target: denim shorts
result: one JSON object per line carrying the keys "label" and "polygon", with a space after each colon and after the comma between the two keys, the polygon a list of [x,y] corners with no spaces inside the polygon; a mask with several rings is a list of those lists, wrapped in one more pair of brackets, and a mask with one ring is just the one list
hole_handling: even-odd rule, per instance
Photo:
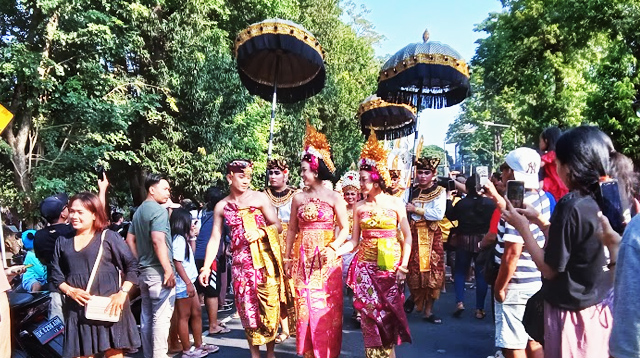
{"label": "denim shorts", "polygon": [[186,289],[182,291],[176,291],[176,299],[182,299],[190,297],[188,295],[188,293]]}
{"label": "denim shorts", "polygon": [[526,331],[522,322],[527,301],[534,294],[538,291],[538,289],[528,290],[507,289],[505,299],[503,303],[495,302],[495,320],[496,326],[495,343],[496,347],[510,349],[514,349],[518,350],[526,348],[529,340],[532,340]]}

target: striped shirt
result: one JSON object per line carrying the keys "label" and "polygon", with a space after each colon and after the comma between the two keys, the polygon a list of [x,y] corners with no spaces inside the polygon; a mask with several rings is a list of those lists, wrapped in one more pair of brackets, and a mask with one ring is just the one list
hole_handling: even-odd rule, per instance
{"label": "striped shirt", "polygon": [[[541,274],[531,256],[524,247],[518,260],[516,269],[508,284],[507,289],[530,290],[540,289],[542,285]],[[501,219],[498,228],[495,262],[500,265],[502,256],[504,254],[505,242],[524,244],[524,240],[513,226]],[[550,218],[550,202],[543,190],[537,192],[527,191],[524,198],[524,203],[528,204],[535,208],[547,222]],[[545,235],[536,224],[530,224],[530,229],[539,246],[542,248],[545,244]]]}

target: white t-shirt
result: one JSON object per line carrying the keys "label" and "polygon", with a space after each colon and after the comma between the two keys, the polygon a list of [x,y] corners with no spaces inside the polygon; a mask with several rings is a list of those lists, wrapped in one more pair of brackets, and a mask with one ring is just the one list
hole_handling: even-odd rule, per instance
{"label": "white t-shirt", "polygon": [[[187,243],[184,237],[180,235],[175,235],[173,241],[173,260],[181,262],[191,282],[194,283],[198,276],[198,272],[196,267],[193,253],[191,247]],[[176,272],[176,292],[186,291],[187,286],[180,276]],[[185,258],[185,252],[188,247],[188,256]]]}

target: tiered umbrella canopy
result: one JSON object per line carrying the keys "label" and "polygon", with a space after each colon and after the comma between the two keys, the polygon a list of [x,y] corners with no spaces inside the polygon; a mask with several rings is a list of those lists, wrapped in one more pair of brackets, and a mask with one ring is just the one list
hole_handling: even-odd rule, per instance
{"label": "tiered umbrella canopy", "polygon": [[469,94],[470,87],[469,80],[469,68],[459,53],[446,44],[429,40],[429,32],[425,31],[422,43],[411,43],[392,56],[383,66],[379,76],[377,95],[385,100],[390,102],[411,104],[421,110],[427,108],[437,109],[452,106],[462,102]]}
{"label": "tiered umbrella canopy", "polygon": [[383,100],[375,95],[372,95],[359,105],[358,115],[360,122],[362,132],[366,139],[370,134],[372,128],[375,132],[378,140],[391,140],[406,136],[415,132],[416,128],[416,108],[409,105],[390,103]]}
{"label": "tiered umbrella canopy", "polygon": [[234,53],[237,60],[238,71],[242,83],[252,95],[256,95],[266,100],[272,100],[272,108],[269,150],[269,158],[271,158],[276,102],[293,103],[308,98],[318,93],[324,88],[326,76],[324,62],[324,54],[321,46],[315,37],[301,26],[290,21],[279,19],[269,19],[250,26],[239,33],[236,39]]}

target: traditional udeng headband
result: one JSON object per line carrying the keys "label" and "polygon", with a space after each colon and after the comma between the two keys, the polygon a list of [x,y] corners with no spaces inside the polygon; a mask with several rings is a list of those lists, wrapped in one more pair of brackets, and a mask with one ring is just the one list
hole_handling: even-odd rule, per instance
{"label": "traditional udeng headband", "polygon": [[249,161],[241,160],[237,160],[230,162],[227,166],[227,172],[230,173],[242,173],[246,175],[247,176],[251,175],[253,172],[253,165],[254,164]]}
{"label": "traditional udeng headband", "polygon": [[279,169],[285,173],[288,173],[288,166],[285,160],[279,159],[272,159],[268,161],[267,166],[267,170]]}
{"label": "traditional udeng headband", "polygon": [[432,157],[428,158],[424,158],[424,157],[416,160],[415,165],[417,170],[430,170],[433,172],[435,172],[440,163],[440,158],[434,158]]}

